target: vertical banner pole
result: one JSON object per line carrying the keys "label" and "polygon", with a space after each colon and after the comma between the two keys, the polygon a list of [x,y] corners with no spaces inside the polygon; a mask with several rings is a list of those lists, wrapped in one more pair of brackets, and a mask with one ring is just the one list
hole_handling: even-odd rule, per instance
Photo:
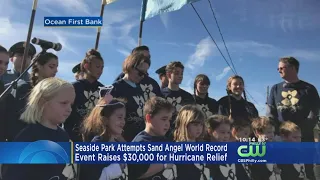
{"label": "vertical banner pole", "polygon": [[27,38],[25,45],[25,49],[24,51],[22,63],[21,70],[20,72],[23,72],[25,70],[26,66],[26,58],[28,57],[29,53],[28,53],[29,51],[30,41],[32,33],[33,27],[36,11],[38,0],[34,0],[33,3],[31,17],[28,31]]}

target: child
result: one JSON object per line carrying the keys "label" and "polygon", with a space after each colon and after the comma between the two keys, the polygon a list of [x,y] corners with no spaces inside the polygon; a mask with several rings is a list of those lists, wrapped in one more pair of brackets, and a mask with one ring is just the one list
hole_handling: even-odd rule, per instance
{"label": "child", "polygon": [[[247,101],[244,85],[244,81],[242,77],[237,75],[230,77],[227,82],[227,93],[228,95],[223,97],[218,101],[219,105],[219,114],[220,114],[231,117],[236,123],[239,119],[250,119],[258,117],[258,112],[256,108],[252,103]],[[244,97],[241,96],[243,95]]]}
{"label": "child", "polygon": [[116,98],[123,98],[127,100],[126,124],[125,125],[123,134],[123,138],[128,142],[132,141],[135,136],[145,128],[145,124],[143,118],[143,108],[145,101],[143,92],[139,84],[142,79],[146,76],[148,76],[147,72],[150,66],[150,59],[141,52],[135,52],[127,57],[123,64],[124,77],[118,81],[112,84],[114,88],[112,89],[111,95]]}
{"label": "child", "polygon": [[[92,140],[92,142],[119,142],[117,137],[121,136],[125,122],[125,117],[126,113],[125,102],[119,99],[113,99],[111,95],[109,94],[100,100],[96,106],[91,112],[87,118],[83,122],[82,131],[85,138],[84,142],[88,140],[86,138],[93,134],[96,135]],[[93,180],[104,179],[118,179],[124,180],[128,179],[127,174],[124,170],[124,166],[117,164],[106,164],[92,165],[82,164],[80,172],[80,180],[88,180],[95,179]]]}
{"label": "child", "polygon": [[[275,125],[273,121],[267,117],[263,117],[265,116],[254,119],[251,125],[254,133],[258,141],[265,142],[270,142],[274,141],[275,127]],[[281,180],[281,171],[276,164],[265,164],[261,165],[259,164],[255,164],[257,165],[252,165],[251,169],[253,180]]]}
{"label": "child", "polygon": [[239,120],[239,121],[232,124],[232,130],[231,132],[232,136],[232,140],[230,141],[243,142],[249,142],[250,138],[251,130],[251,125],[249,121],[245,120]]}
{"label": "child", "polygon": [[73,109],[71,114],[64,124],[64,127],[74,142],[81,142],[82,140],[81,134],[79,129],[81,124],[88,112],[89,112],[94,108],[96,104],[99,99],[99,87],[104,87],[98,80],[103,72],[104,64],[103,59],[98,51],[92,49],[87,52],[85,57],[81,63],[81,70],[84,74],[83,79],[78,80],[73,83],[76,93],[76,98],[72,108]]}
{"label": "child", "polygon": [[[166,74],[168,78],[169,82],[168,87],[161,89],[163,95],[165,99],[171,103],[175,108],[174,117],[173,115],[173,120],[175,120],[175,118],[180,109],[185,105],[190,104],[195,104],[195,101],[192,95],[186,91],[180,88],[180,85],[183,79],[183,77],[184,67],[182,63],[178,61],[174,61],[176,62],[170,62],[166,67]],[[171,127],[166,136],[170,139],[174,138],[173,137],[174,121],[171,122],[173,123],[169,126]]]}
{"label": "child", "polygon": [[[219,115],[214,115],[209,117],[206,121],[207,135],[207,137],[210,142],[230,142],[231,134],[231,130],[232,120],[230,120],[227,116]],[[210,172],[212,179],[217,180],[248,180],[248,174],[245,173],[248,171],[244,171],[244,167],[240,164],[222,164],[218,165],[214,164],[215,165],[210,165]]]}
{"label": "child", "polygon": [[46,54],[40,55],[36,63],[32,67],[29,81],[18,81],[17,89],[13,89],[12,92],[14,99],[11,103],[12,108],[10,111],[10,116],[9,126],[10,132],[9,137],[10,142],[27,124],[19,120],[20,114],[24,111],[30,92],[41,80],[55,76],[57,72],[58,64],[58,57],[52,53],[44,53]]}
{"label": "child", "polygon": [[166,72],[169,82],[168,87],[162,89],[162,93],[167,100],[175,107],[177,113],[184,105],[191,104],[195,104],[194,98],[191,94],[184,90],[179,87],[183,79],[183,77],[184,67],[182,63],[178,61],[174,61],[176,62],[170,62],[166,67]]}
{"label": "child", "polygon": [[[14,142],[32,142],[40,140],[47,140],[57,142],[69,142],[69,135],[61,128],[58,125],[64,122],[71,112],[72,111],[71,106],[75,98],[75,92],[72,84],[57,78],[48,78],[41,81],[33,88],[29,97],[27,106],[25,110],[21,115],[21,119],[29,125],[18,134],[14,140]],[[64,179],[62,172],[66,165],[65,164],[45,165],[8,165],[8,169],[4,174],[3,180],[30,179],[40,179],[38,180],[46,179],[46,180],[55,178]]]}
{"label": "child", "polygon": [[203,74],[199,74],[195,79],[194,84],[194,96],[197,106],[205,113],[206,117],[208,117],[214,114],[217,114],[219,105],[218,104],[216,100],[209,97],[208,90],[210,85],[210,81],[209,77]]}
{"label": "child", "polygon": [[[282,165],[278,165],[281,170],[281,176],[282,180],[299,180],[314,179],[313,172],[308,172],[309,169],[307,170],[304,164],[280,164]],[[295,123],[288,121],[282,123],[279,130],[280,134],[281,137],[284,142],[301,142],[301,130]]]}
{"label": "child", "polygon": [[[145,103],[144,109],[144,113],[146,126],[145,130],[140,132],[133,140],[132,142],[163,142],[167,141],[165,135],[170,127],[170,122],[172,118],[173,108],[171,103],[162,98],[158,97],[153,97]],[[128,167],[130,179],[137,179],[152,180],[150,179],[172,180],[176,178],[176,169],[174,165],[170,164],[147,164],[135,165],[133,164]]]}
{"label": "child", "polygon": [[[198,142],[202,140],[205,130],[204,122],[205,116],[203,112],[194,105],[187,105],[181,108],[179,112],[176,121],[176,127],[174,133],[174,142]],[[210,171],[205,164],[196,163],[198,164],[180,164],[176,165],[177,167],[177,176],[178,174],[177,180],[182,180],[191,179],[196,180],[207,179],[209,180],[210,176]]]}

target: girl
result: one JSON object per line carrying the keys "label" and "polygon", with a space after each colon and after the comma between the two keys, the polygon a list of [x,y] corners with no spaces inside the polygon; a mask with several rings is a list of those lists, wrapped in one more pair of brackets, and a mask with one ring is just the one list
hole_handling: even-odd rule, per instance
{"label": "girl", "polygon": [[133,54],[129,55],[125,61],[124,60],[123,67],[124,77],[113,84],[113,89],[111,93],[112,96],[118,98],[123,98],[127,100],[126,125],[125,123],[124,129],[123,136],[126,141],[132,141],[135,136],[140,132],[144,130],[145,124],[143,117],[143,109],[145,102],[143,91],[139,85],[140,81],[146,76],[148,76],[147,72],[150,66],[150,59],[141,52],[134,52]]}
{"label": "girl", "polygon": [[9,118],[10,122],[9,127],[10,131],[8,139],[11,140],[27,125],[23,122],[18,119],[25,108],[27,101],[29,95],[32,89],[42,80],[51,77],[55,77],[57,72],[58,64],[58,57],[52,53],[46,53],[39,56],[36,63],[32,67],[32,69],[30,77],[30,81],[27,82],[22,80],[18,81],[18,85],[17,89],[12,91],[12,94],[14,98],[14,101],[12,101],[12,107]]}
{"label": "girl", "polygon": [[81,72],[83,72],[83,79],[80,79],[73,83],[76,93],[76,98],[72,108],[73,109],[71,114],[64,124],[64,128],[68,133],[73,141],[81,143],[82,139],[79,128],[84,118],[87,114],[89,112],[94,108],[99,98],[99,87],[104,87],[98,80],[103,72],[104,64],[103,59],[98,51],[92,49],[87,52],[85,57],[81,63]]}
{"label": "girl", "polygon": [[[121,136],[125,122],[126,108],[123,100],[116,99],[112,99],[112,95],[108,94],[104,98],[100,100],[96,106],[91,112],[89,116],[83,121],[82,128],[82,132],[84,137],[84,141],[88,141],[88,139],[92,134],[96,135],[92,140],[92,142],[119,142],[118,137]],[[96,180],[100,179],[107,180],[115,179],[124,180],[128,179],[127,174],[127,170],[125,165],[114,164],[108,165],[104,164],[98,165],[81,165],[80,176],[80,180]]]}
{"label": "girl", "polygon": [[[203,136],[205,131],[205,127],[204,123],[205,117],[204,113],[194,105],[185,105],[179,112],[176,121],[176,127],[174,133],[174,138],[175,142],[199,142]],[[209,180],[210,176],[210,172],[206,165],[207,164],[200,164],[180,164],[176,165],[177,167],[177,180],[184,180],[188,179],[197,180]]]}
{"label": "girl", "polygon": [[[21,131],[14,140],[16,142],[32,142],[40,140],[47,140],[57,142],[69,142],[69,135],[62,129],[58,125],[64,122],[71,112],[71,105],[75,98],[75,92],[72,84],[57,78],[47,78],[38,83],[31,91],[25,111],[21,114],[21,119],[29,125]],[[3,180],[30,179],[36,180],[53,179],[65,179],[62,174],[62,172],[66,165],[65,164],[45,165],[8,165],[8,168],[4,174]]]}
{"label": "girl", "polygon": [[210,82],[209,77],[203,74],[200,74],[196,76],[194,83],[194,96],[197,106],[205,113],[206,117],[208,117],[214,114],[217,114],[219,105],[218,104],[216,100],[209,97],[208,93],[209,85],[210,87]]}
{"label": "girl", "polygon": [[[232,122],[227,116],[217,115],[213,115],[206,120],[207,134],[207,139],[211,142],[230,142],[231,134],[231,128]],[[222,164],[220,165],[211,165],[210,167],[210,171],[211,177],[215,180],[250,180],[251,174],[250,170],[248,165],[236,164]]]}
{"label": "girl", "polygon": [[[223,97],[218,101],[219,105],[219,114],[223,115],[228,116],[234,120],[236,122],[240,119],[250,119],[258,117],[258,112],[256,108],[252,103],[248,102],[246,98],[246,94],[244,88],[244,82],[243,78],[237,75],[230,77],[227,82],[227,91],[228,95],[224,97]],[[243,93],[244,99],[242,96]]]}

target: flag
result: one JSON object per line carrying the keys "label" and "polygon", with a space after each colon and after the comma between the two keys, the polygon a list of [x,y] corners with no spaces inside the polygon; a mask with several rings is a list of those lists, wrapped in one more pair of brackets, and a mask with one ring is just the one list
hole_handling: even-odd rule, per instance
{"label": "flag", "polygon": [[103,0],[103,4],[106,4],[107,5],[112,3],[118,0]]}
{"label": "flag", "polygon": [[164,13],[175,11],[181,9],[184,5],[189,4],[200,0],[143,0],[142,10],[141,15],[141,20],[143,21],[145,20],[161,14]]}

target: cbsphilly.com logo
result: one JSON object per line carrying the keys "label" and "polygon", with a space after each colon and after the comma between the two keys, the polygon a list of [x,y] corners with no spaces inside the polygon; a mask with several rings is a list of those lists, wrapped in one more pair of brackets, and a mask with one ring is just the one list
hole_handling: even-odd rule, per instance
{"label": "cbsphilly.com logo", "polygon": [[[240,157],[243,157],[239,159],[238,158],[238,162],[245,163],[251,163],[264,162],[268,162],[264,159],[259,159],[265,156],[266,152],[266,146],[265,142],[250,142],[249,145],[242,145],[238,147],[237,152]],[[258,160],[257,157],[260,157]],[[253,158],[250,158],[251,157]],[[254,158],[256,159],[253,159]]]}

